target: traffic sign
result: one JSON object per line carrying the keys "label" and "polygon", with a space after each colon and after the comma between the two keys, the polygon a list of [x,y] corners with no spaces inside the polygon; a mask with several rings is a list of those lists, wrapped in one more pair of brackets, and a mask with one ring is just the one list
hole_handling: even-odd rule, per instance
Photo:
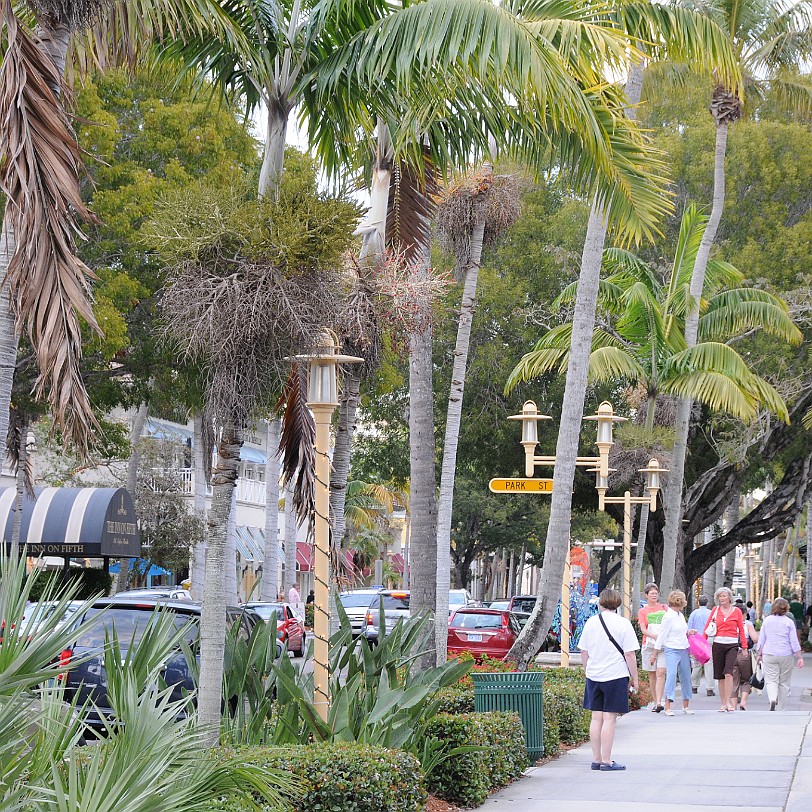
{"label": "traffic sign", "polygon": [[499,493],[552,493],[553,487],[553,479],[525,478],[496,478],[489,481],[489,488],[492,492]]}

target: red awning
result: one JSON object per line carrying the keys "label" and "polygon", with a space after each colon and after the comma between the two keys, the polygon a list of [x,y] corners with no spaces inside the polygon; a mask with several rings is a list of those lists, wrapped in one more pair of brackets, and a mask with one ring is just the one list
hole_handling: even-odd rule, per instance
{"label": "red awning", "polygon": [[403,575],[405,571],[405,560],[403,555],[395,553],[391,557],[391,562],[397,572]]}
{"label": "red awning", "polygon": [[309,544],[305,542],[296,542],[296,563],[297,569],[301,572],[309,572],[312,570],[313,554],[313,547]]}

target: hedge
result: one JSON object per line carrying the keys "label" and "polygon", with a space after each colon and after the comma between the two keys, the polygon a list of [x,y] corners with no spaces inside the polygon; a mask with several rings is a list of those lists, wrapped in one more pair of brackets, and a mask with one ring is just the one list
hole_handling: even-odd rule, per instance
{"label": "hedge", "polygon": [[[295,812],[419,812],[425,805],[427,794],[418,759],[405,752],[352,743],[321,743],[307,746],[273,747],[246,747],[223,750],[224,755],[239,755],[248,763],[265,769],[282,769],[295,775],[302,795],[294,804]],[[249,812],[249,807],[233,798],[211,802],[209,812]],[[277,812],[263,805],[262,812]]]}
{"label": "hedge", "polygon": [[[78,590],[74,597],[78,600],[84,600],[94,597],[100,593],[104,596],[108,595],[112,586],[112,576],[105,569],[88,568],[84,569],[79,568],[70,570],[67,576],[71,582],[78,581],[79,585]],[[56,587],[60,586],[66,576],[63,571],[40,573],[30,591],[29,600],[36,601],[41,599],[48,586],[52,585]]]}
{"label": "hedge", "polygon": [[475,745],[484,748],[448,758],[433,770],[428,780],[430,792],[447,801],[468,806],[478,806],[495,790],[506,785],[521,775],[528,763],[523,726],[517,714],[490,712],[458,715],[438,714],[428,725],[427,736],[447,741],[451,747]]}

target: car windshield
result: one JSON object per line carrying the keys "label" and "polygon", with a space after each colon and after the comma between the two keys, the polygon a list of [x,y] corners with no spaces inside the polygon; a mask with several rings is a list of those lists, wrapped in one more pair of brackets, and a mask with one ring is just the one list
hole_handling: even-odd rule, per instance
{"label": "car windshield", "polygon": [[[77,646],[91,648],[104,647],[106,630],[109,635],[114,626],[121,647],[125,649],[140,642],[148,625],[157,614],[151,609],[127,609],[113,608],[105,612],[103,619],[88,629],[83,629],[76,641]],[[179,629],[184,627],[197,617],[183,613],[171,612],[175,627]],[[192,646],[197,640],[197,625],[195,622],[187,631],[184,639]],[[88,620],[101,612],[102,608],[90,608],[84,618]]]}
{"label": "car windshield", "polygon": [[463,593],[459,593],[449,592],[449,604],[454,605],[463,605],[466,603],[465,594]]}
{"label": "car windshield", "polygon": [[274,604],[266,603],[268,604],[252,605],[247,608],[259,615],[265,622],[269,621],[272,615],[275,614],[279,617],[285,618],[284,617],[283,605],[278,603]]}
{"label": "car windshield", "polygon": [[535,596],[530,598],[518,599],[513,599],[512,611],[521,612],[532,613],[535,606],[536,600]]}
{"label": "car windshield", "polygon": [[364,594],[352,594],[342,595],[339,597],[344,608],[367,608],[370,604],[371,597],[369,593]]}
{"label": "car windshield", "polygon": [[454,616],[451,623],[452,628],[480,629],[493,628],[500,628],[502,625],[502,616],[499,614],[458,612]]}
{"label": "car windshield", "polygon": [[382,602],[384,610],[409,610],[409,603],[410,599],[408,595],[380,595],[370,605],[370,609],[374,610],[378,610]]}

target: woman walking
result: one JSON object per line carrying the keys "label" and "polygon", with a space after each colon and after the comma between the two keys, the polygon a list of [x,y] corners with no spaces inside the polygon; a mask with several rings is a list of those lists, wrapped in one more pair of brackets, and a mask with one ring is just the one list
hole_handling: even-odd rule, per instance
{"label": "woman walking", "polygon": [[[642,667],[648,674],[649,687],[653,702],[652,711],[660,713],[663,709],[663,698],[666,670],[665,655],[661,650],[658,654],[655,649],[655,643],[660,626],[668,607],[659,602],[659,587],[654,583],[647,583],[644,588],[647,604],[638,610],[638,623],[643,636],[641,658]],[[656,659],[652,660],[652,653],[657,653]]]}
{"label": "woman walking", "polygon": [[664,651],[666,666],[666,675],[664,692],[665,700],[665,716],[675,716],[671,706],[675,699],[676,682],[679,676],[684,714],[693,715],[693,711],[689,709],[690,698],[692,693],[688,634],[697,634],[696,630],[688,630],[683,611],[687,603],[685,593],[676,589],[668,595],[668,610],[664,617],[655,642],[655,650],[649,659],[653,665],[660,651]]}
{"label": "woman walking", "polygon": [[748,701],[752,688],[750,681],[753,674],[753,662],[755,655],[754,647],[758,640],[759,634],[750,618],[743,611],[745,632],[751,651],[739,651],[737,658],[737,664],[734,671],[731,698],[735,700],[734,705],[737,701],[739,710],[746,711]]}
{"label": "woman walking", "polygon": [[804,665],[794,619],[787,615],[789,604],[784,598],[777,598],[772,605],[770,615],[764,619],[756,646],[758,662],[762,663],[766,690],[770,703],[770,711],[785,709],[791,681],[793,664],[800,668]]}
{"label": "woman walking", "polygon": [[617,716],[629,712],[629,690],[638,691],[638,682],[636,652],[640,646],[630,621],[615,613],[622,602],[620,593],[612,589],[605,589],[599,596],[599,613],[586,620],[579,642],[586,679],[583,707],[591,711],[590,738],[593,758],[591,770],[610,771],[625,770],[625,766],[612,760],[612,748]]}
{"label": "woman walking", "polygon": [[714,676],[718,684],[721,700],[720,712],[735,712],[735,697],[733,697],[733,676],[740,647],[747,652],[748,645],[741,611],[733,605],[733,595],[731,590],[726,587],[720,587],[714,594],[715,608],[710,615],[704,631],[705,636],[712,641],[712,657]]}

